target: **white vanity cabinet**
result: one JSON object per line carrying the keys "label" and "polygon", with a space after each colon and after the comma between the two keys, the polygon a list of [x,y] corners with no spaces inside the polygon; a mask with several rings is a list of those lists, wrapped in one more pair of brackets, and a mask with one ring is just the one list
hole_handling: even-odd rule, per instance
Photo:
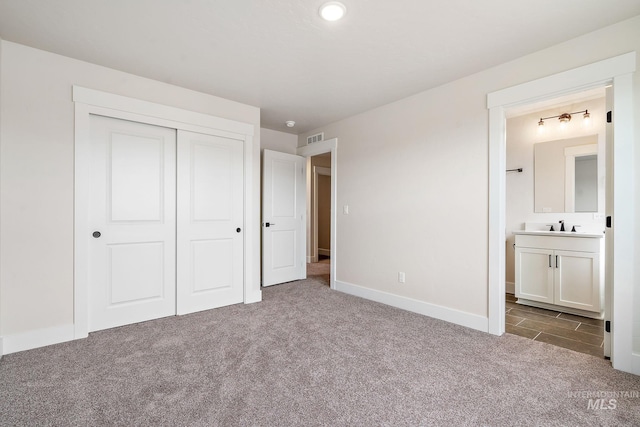
{"label": "white vanity cabinet", "polygon": [[598,234],[583,234],[560,232],[524,232],[515,232],[515,290],[518,303],[591,317],[601,317],[603,304],[603,236]]}

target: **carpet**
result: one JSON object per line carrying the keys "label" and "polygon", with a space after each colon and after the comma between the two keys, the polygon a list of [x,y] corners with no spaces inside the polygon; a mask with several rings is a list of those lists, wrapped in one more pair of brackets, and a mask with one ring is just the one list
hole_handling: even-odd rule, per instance
{"label": "carpet", "polygon": [[330,290],[325,284],[313,278],[263,289],[263,303],[238,305],[182,316],[175,316],[93,333],[88,338],[4,356],[0,363],[0,425],[127,425],[206,426],[295,426],[546,425],[640,425],[640,377],[613,370],[605,360],[512,335],[498,337]]}

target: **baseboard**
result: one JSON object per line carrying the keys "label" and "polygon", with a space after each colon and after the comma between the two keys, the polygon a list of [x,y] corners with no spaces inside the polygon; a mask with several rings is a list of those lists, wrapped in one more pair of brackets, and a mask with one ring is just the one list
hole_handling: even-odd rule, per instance
{"label": "baseboard", "polygon": [[318,255],[321,255],[330,257],[331,253],[330,249],[324,249],[318,248]]}
{"label": "baseboard", "polygon": [[317,263],[318,261],[318,257],[317,255],[315,256],[307,256],[307,263]]}
{"label": "baseboard", "polygon": [[51,327],[10,335],[4,336],[2,350],[2,354],[9,354],[17,352],[46,346],[60,343],[70,341],[75,339],[75,328],[73,324]]}
{"label": "baseboard", "polygon": [[515,294],[515,283],[513,282],[505,282],[505,289],[506,293],[513,294]]}
{"label": "baseboard", "polygon": [[1,360],[4,353],[3,348],[3,337],[0,337],[0,360]]}
{"label": "baseboard", "polygon": [[335,289],[342,292],[409,311],[449,322],[467,327],[484,332],[488,332],[488,318],[481,316],[445,307],[410,298],[368,288],[336,280],[335,283]]}

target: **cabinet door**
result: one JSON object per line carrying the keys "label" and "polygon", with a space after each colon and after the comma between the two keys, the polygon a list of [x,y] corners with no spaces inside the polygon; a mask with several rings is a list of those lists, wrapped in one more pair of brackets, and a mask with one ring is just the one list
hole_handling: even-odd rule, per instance
{"label": "cabinet door", "polygon": [[554,251],[557,256],[557,265],[554,270],[555,288],[555,304],[585,310],[597,312],[601,312],[601,307],[599,283],[599,254],[582,252],[562,251]]}
{"label": "cabinet door", "polygon": [[516,297],[536,301],[548,303],[553,303],[554,296],[553,269],[552,265],[553,251],[545,249],[526,248],[516,247],[515,253],[516,261],[516,276],[515,281],[516,293]]}

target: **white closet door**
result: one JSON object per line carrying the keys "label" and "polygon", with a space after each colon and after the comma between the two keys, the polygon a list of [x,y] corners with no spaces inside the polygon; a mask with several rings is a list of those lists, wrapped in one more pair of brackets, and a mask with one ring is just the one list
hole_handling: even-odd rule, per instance
{"label": "white closet door", "polygon": [[157,318],[175,314],[175,210],[176,206],[175,167],[176,132],[172,129],[98,116],[91,116],[92,157],[91,162],[91,189],[89,214],[91,229],[87,231],[90,242],[89,264],[90,287],[89,331],[94,331]]}
{"label": "white closet door", "polygon": [[244,298],[243,255],[244,228],[243,221],[243,142],[238,140],[178,130],[178,164],[177,255],[178,280],[177,295],[178,300],[177,309],[178,315],[242,302]]}

